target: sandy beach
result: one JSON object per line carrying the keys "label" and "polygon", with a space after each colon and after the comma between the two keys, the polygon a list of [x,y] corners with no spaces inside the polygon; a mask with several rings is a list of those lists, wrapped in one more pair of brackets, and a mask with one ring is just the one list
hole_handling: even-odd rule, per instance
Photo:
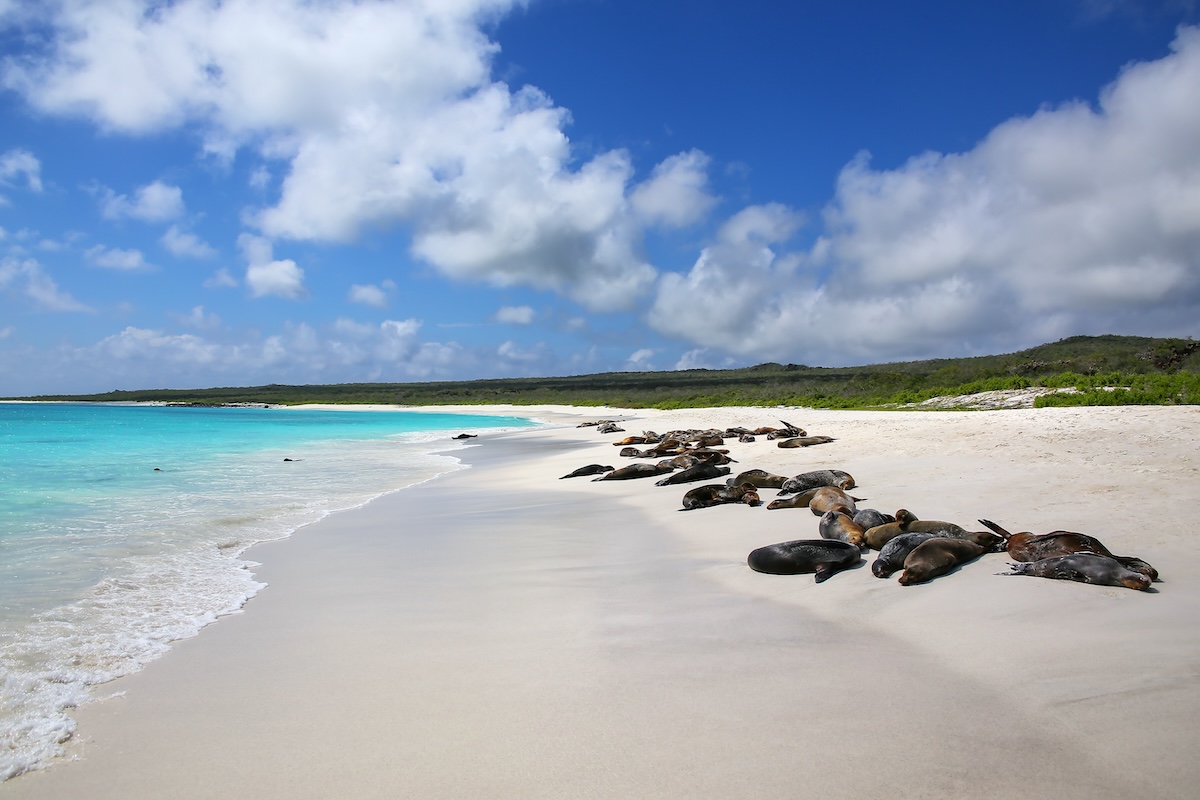
{"label": "sandy beach", "polygon": [[[454,455],[471,465],[248,551],[268,589],[146,669],[98,688],[98,701],[77,709],[78,730],[60,763],[0,784],[0,794],[15,798],[730,798],[1192,798],[1200,791],[1200,559],[1190,517],[1200,505],[1200,407],[1140,407],[901,413],[738,408],[669,411],[506,406],[435,409],[538,417],[545,429],[481,435]],[[626,465],[610,435],[578,423],[618,418],[626,431],[776,425],[780,418],[837,441],[809,448],[779,449],[773,441],[728,442],[734,472],[755,467],[786,476],[829,467],[851,472],[864,506],[978,527],[981,516],[1014,531],[1083,530],[1100,538],[1116,553],[1143,557],[1163,575],[1151,592],[1025,577],[1006,577],[1008,557],[992,553],[928,584],[908,587],[872,576],[870,561],[817,585],[811,575],[767,576],[748,569],[745,556],[762,544],[818,537],[818,518],[806,510],[732,505],[680,512],[685,486],[656,487],[651,480],[558,479],[586,463]]]}

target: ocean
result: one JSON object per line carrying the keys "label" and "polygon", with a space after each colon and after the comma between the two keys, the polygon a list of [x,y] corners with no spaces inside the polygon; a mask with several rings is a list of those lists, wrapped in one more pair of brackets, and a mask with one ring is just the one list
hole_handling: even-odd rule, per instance
{"label": "ocean", "polygon": [[422,482],[461,466],[452,456],[431,454],[464,446],[450,438],[458,433],[527,427],[536,424],[525,418],[412,412],[267,408],[202,408],[139,405],[0,403],[0,781],[37,767],[59,752],[76,729],[69,710],[90,699],[90,687],[135,671],[168,650],[171,641],[192,636],[220,616],[236,612],[263,587],[241,553],[252,544],[284,537],[334,511],[356,507],[386,493]]}

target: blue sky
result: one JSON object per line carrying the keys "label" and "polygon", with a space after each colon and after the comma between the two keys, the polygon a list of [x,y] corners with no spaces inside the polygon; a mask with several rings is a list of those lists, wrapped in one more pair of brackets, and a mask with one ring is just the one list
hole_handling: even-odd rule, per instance
{"label": "blue sky", "polygon": [[628,0],[323,0],[56,0],[0,2],[0,396],[142,388],[451,379],[743,365],[774,361],[830,366],[1006,352],[1076,334],[1199,335],[1200,316],[1200,13],[1188,0],[1049,0],[987,4],[952,2],[632,2]]}

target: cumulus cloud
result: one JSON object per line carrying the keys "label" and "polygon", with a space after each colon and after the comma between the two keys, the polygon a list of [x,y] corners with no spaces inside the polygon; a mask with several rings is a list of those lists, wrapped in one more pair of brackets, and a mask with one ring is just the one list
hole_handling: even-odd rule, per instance
{"label": "cumulus cloud", "polygon": [[244,233],[239,239],[238,243],[248,263],[245,280],[252,297],[278,296],[288,299],[299,299],[308,295],[303,281],[304,271],[291,259],[277,260],[273,259],[273,247],[270,240]]}
{"label": "cumulus cloud", "polygon": [[631,354],[627,360],[626,365],[626,369],[637,371],[646,371],[653,370],[654,366],[651,360],[655,351],[647,348],[642,348]]}
{"label": "cumulus cloud", "polygon": [[47,113],[84,116],[106,129],[142,134],[194,123],[206,133],[205,151],[228,156],[247,146],[284,168],[277,202],[247,214],[247,222],[267,238],[346,241],[364,228],[404,222],[413,230],[412,253],[450,277],[504,286],[522,284],[560,292],[593,309],[624,309],[651,289],[657,273],[641,254],[642,221],[675,225],[691,220],[709,204],[704,185],[705,156],[694,151],[666,160],[637,191],[636,205],[628,200],[633,171],[628,154],[611,150],[580,161],[563,131],[570,116],[535,87],[512,88],[491,78],[491,60],[497,48],[480,29],[522,0],[457,0],[443,3],[343,2],[179,0],[169,4],[80,0],[44,11],[55,34],[49,48],[6,63],[5,82]]}
{"label": "cumulus cloud", "polygon": [[208,259],[216,256],[216,250],[196,235],[181,229],[176,225],[171,225],[160,240],[164,247],[175,256],[199,259]]}
{"label": "cumulus cloud", "polygon": [[101,191],[101,214],[108,219],[132,218],[148,222],[161,222],[176,219],[183,215],[185,208],[180,187],[156,181],[136,189],[132,197],[114,192],[104,187]]}
{"label": "cumulus cloud", "polygon": [[202,283],[205,288],[232,288],[238,286],[239,282],[233,276],[227,268],[220,268]]}
{"label": "cumulus cloud", "polygon": [[711,159],[700,150],[692,150],[668,158],[654,168],[651,178],[635,187],[630,196],[630,201],[639,215],[648,222],[673,227],[681,227],[701,221],[715,204],[717,199],[708,192],[708,167]]}
{"label": "cumulus cloud", "polygon": [[108,248],[101,245],[96,245],[86,250],[84,254],[90,263],[99,267],[121,271],[139,271],[150,269],[152,265],[147,262],[142,252],[137,249]]}
{"label": "cumulus cloud", "polygon": [[504,306],[497,310],[495,317],[498,322],[510,324],[527,325],[532,323],[535,317],[535,312],[533,308],[529,306]]}
{"label": "cumulus cloud", "polygon": [[37,309],[52,311],[89,311],[88,307],[60,289],[52,278],[46,274],[39,263],[32,259],[21,259],[10,257],[5,257],[0,260],[0,290],[10,290],[31,300]]}
{"label": "cumulus cloud", "polygon": [[1200,29],[1181,28],[1167,58],[1130,65],[1102,92],[1096,107],[1077,101],[1004,122],[969,152],[950,154],[926,153],[893,170],[875,170],[865,154],[844,167],[824,216],[825,233],[807,250],[790,250],[779,221],[790,215],[747,209],[728,223],[687,274],[662,276],[650,322],[659,329],[699,344],[759,360],[799,359],[819,364],[972,353],[1001,346],[1022,347],[1076,333],[1199,333],[1200,305]]}
{"label": "cumulus cloud", "polygon": [[[41,192],[43,188],[40,176],[40,162],[33,154],[26,150],[19,148],[13,148],[0,155],[0,185],[11,185],[19,178],[23,178],[26,187],[35,192]],[[9,202],[0,194],[0,205],[5,205]]]}
{"label": "cumulus cloud", "polygon": [[348,295],[348,299],[353,302],[384,309],[387,305],[387,295],[383,288],[375,285],[367,285],[353,284],[350,289]]}

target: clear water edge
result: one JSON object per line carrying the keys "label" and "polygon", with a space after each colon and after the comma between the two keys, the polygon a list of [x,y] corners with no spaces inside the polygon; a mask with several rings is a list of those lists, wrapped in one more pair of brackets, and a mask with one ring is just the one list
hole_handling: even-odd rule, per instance
{"label": "clear water edge", "polygon": [[[182,499],[173,493],[180,481],[141,484],[142,474],[134,474],[132,495],[120,494],[111,477],[101,478],[81,511],[53,542],[36,531],[30,536],[13,535],[14,505],[29,515],[29,507],[0,462],[0,536],[6,547],[0,591],[0,781],[51,764],[77,729],[69,710],[93,699],[92,687],[137,671],[169,650],[171,642],[190,637],[221,617],[237,612],[266,585],[253,576],[258,563],[242,557],[255,544],[285,538],[335,512],[356,509],[380,497],[462,468],[444,434],[449,430],[528,427],[536,422],[515,418],[413,414],[413,422],[436,429],[383,434],[383,439],[296,437],[289,448],[241,446],[235,454],[189,450]],[[150,471],[142,452],[128,453],[152,479],[170,478],[171,467]],[[11,579],[15,566],[27,584],[17,604]],[[0,455],[12,455],[11,440],[0,426]],[[263,472],[286,462],[288,472]],[[54,601],[64,590],[72,594],[67,602]],[[279,475],[301,479],[276,484]],[[394,415],[401,412],[332,412]],[[81,492],[78,484],[64,493]]]}

